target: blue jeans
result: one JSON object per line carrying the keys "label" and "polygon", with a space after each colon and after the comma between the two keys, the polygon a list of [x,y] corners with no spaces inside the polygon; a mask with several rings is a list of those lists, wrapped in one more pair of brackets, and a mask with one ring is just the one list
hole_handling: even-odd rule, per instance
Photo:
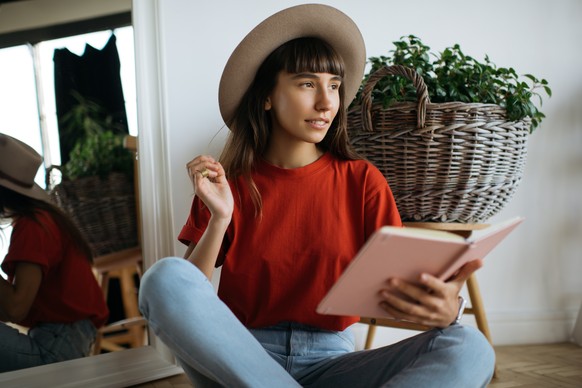
{"label": "blue jeans", "polygon": [[22,334],[17,330],[5,324],[0,322],[0,372],[5,372],[79,358],[89,355],[91,348],[96,336],[96,329],[90,320],[83,320],[71,324],[55,323],[42,323],[29,330],[28,334]]}
{"label": "blue jeans", "polygon": [[485,387],[492,377],[494,366],[494,352],[485,337],[474,328],[458,325],[428,331],[395,344],[374,350],[354,351],[354,340],[350,328],[342,332],[327,331],[291,322],[260,329],[246,329],[217,295],[211,283],[194,265],[181,258],[167,258],[159,261],[146,272],[141,281],[139,300],[140,308],[154,332],[172,351],[185,371],[196,387],[299,387]]}

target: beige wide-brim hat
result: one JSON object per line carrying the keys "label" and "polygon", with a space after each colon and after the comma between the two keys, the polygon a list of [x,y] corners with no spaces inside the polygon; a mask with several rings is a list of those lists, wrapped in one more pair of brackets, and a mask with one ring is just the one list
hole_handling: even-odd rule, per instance
{"label": "beige wide-brim hat", "polygon": [[345,76],[342,84],[345,89],[345,98],[344,103],[346,107],[350,104],[357,92],[363,78],[366,60],[365,45],[360,31],[352,19],[340,11],[330,6],[318,4],[306,4],[285,9],[267,18],[253,29],[237,46],[226,63],[219,85],[219,106],[222,117],[225,123],[229,124],[245,93],[253,81],[258,69],[262,63],[276,48],[289,41],[297,38],[308,37],[320,38],[332,46],[345,63]]}
{"label": "beige wide-brim hat", "polygon": [[43,159],[33,148],[22,142],[10,136],[4,134],[0,134],[0,186],[2,186],[29,197],[45,201],[51,203],[49,195],[39,186],[34,181],[35,177]]}

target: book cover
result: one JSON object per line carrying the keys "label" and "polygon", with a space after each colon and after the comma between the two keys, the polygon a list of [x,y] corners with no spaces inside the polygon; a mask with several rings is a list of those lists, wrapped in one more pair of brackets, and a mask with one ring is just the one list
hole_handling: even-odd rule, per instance
{"label": "book cover", "polygon": [[515,217],[506,221],[495,224],[475,233],[467,239],[450,232],[409,227],[402,228],[387,226],[380,228],[369,239],[319,304],[316,311],[320,314],[358,316],[378,318],[390,318],[387,312],[379,307],[380,298],[379,290],[385,287],[386,281],[390,278],[400,278],[414,283],[422,272],[429,273],[444,280],[449,278],[464,264],[475,259],[482,259],[524,220],[520,217]]}

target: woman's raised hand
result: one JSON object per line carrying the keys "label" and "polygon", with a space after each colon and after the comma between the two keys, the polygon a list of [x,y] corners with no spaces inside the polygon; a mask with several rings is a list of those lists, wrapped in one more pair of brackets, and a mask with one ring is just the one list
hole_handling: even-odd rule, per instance
{"label": "woman's raised hand", "polygon": [[230,221],[232,214],[234,202],[231,190],[225,175],[225,171],[221,164],[213,159],[211,156],[202,155],[195,158],[186,165],[188,173],[193,185],[195,195],[208,207],[213,217]]}

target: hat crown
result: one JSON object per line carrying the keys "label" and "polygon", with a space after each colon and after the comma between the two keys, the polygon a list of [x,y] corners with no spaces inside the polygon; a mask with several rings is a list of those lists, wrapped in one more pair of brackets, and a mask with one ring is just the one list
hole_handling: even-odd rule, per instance
{"label": "hat crown", "polygon": [[0,177],[24,188],[29,188],[33,186],[36,174],[42,162],[42,158],[33,148],[22,142],[14,138],[4,134],[0,134]]}

